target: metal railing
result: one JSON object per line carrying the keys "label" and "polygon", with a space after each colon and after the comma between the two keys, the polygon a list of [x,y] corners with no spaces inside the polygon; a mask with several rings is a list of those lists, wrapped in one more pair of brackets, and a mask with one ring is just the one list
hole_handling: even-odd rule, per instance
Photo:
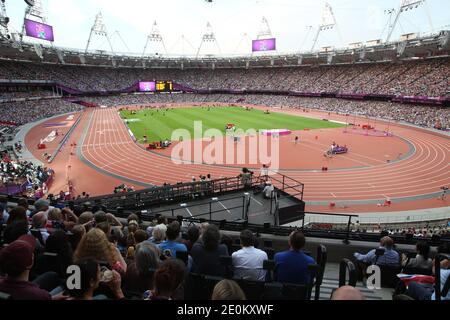
{"label": "metal railing", "polygon": [[[267,176],[258,176],[254,174],[246,180],[239,176],[228,178],[224,178],[207,181],[199,181],[154,187],[138,191],[100,196],[76,200],[76,204],[82,204],[88,202],[104,206],[108,209],[113,209],[120,207],[127,210],[138,209],[144,209],[153,205],[198,199],[217,194],[222,194],[235,191],[250,189],[262,186],[268,178]],[[269,177],[276,186],[280,186],[280,190],[293,193],[291,196],[302,199],[304,185],[297,181],[281,174],[277,174]]]}

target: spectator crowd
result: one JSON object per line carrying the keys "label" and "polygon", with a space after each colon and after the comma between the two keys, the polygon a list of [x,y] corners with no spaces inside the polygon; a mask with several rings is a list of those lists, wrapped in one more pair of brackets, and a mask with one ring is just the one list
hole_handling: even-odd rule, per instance
{"label": "spectator crowd", "polygon": [[428,96],[432,97],[441,96],[449,96],[450,59],[444,58],[396,63],[380,63],[364,64],[288,67],[282,68],[220,69],[191,69],[187,70],[173,69],[163,69],[88,67],[49,65],[9,61],[0,61],[0,72],[6,79],[31,80],[45,80],[54,81],[80,91],[101,91],[122,90],[135,84],[140,80],[169,79],[175,82],[194,89],[267,90],[278,90],[306,92],[352,93]]}

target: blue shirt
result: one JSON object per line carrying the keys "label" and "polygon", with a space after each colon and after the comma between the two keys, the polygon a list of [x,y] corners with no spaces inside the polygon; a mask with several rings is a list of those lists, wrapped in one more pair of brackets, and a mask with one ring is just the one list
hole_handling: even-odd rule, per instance
{"label": "blue shirt", "polygon": [[302,284],[306,284],[310,282],[309,272],[308,272],[307,268],[309,264],[315,264],[315,260],[311,257],[307,255],[302,251],[289,250],[275,254],[274,258],[275,262],[275,280],[284,283]]}
{"label": "blue shirt", "polygon": [[162,254],[169,256],[169,251],[172,258],[176,258],[176,252],[178,251],[187,252],[187,247],[183,244],[175,241],[171,241],[167,240],[158,245],[160,249]]}
{"label": "blue shirt", "polygon": [[400,263],[400,258],[399,254],[395,250],[389,249],[385,249],[385,250],[384,254],[377,259],[376,254],[375,256],[376,249],[374,249],[370,251],[365,255],[357,253],[354,254],[357,260],[365,263],[372,264],[376,262],[374,261],[377,261],[377,265],[399,265]]}

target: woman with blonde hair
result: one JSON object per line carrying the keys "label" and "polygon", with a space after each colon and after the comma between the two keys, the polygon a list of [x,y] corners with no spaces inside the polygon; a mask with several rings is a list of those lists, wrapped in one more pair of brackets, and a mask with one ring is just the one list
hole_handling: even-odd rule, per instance
{"label": "woman with blonde hair", "polygon": [[238,284],[235,281],[226,279],[219,282],[218,282],[214,288],[211,300],[246,300],[245,294]]}
{"label": "woman with blonde hair", "polygon": [[108,262],[112,268],[120,273],[125,273],[127,269],[127,266],[117,247],[109,241],[105,233],[101,230],[97,228],[93,228],[83,236],[74,254],[74,262],[76,263],[84,259],[93,259],[99,262]]}

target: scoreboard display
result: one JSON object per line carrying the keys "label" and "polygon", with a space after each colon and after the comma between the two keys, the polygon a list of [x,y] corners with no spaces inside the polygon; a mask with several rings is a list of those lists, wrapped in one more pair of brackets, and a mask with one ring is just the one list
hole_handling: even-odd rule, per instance
{"label": "scoreboard display", "polygon": [[173,91],[173,82],[171,81],[156,81],[156,92],[169,92]]}

